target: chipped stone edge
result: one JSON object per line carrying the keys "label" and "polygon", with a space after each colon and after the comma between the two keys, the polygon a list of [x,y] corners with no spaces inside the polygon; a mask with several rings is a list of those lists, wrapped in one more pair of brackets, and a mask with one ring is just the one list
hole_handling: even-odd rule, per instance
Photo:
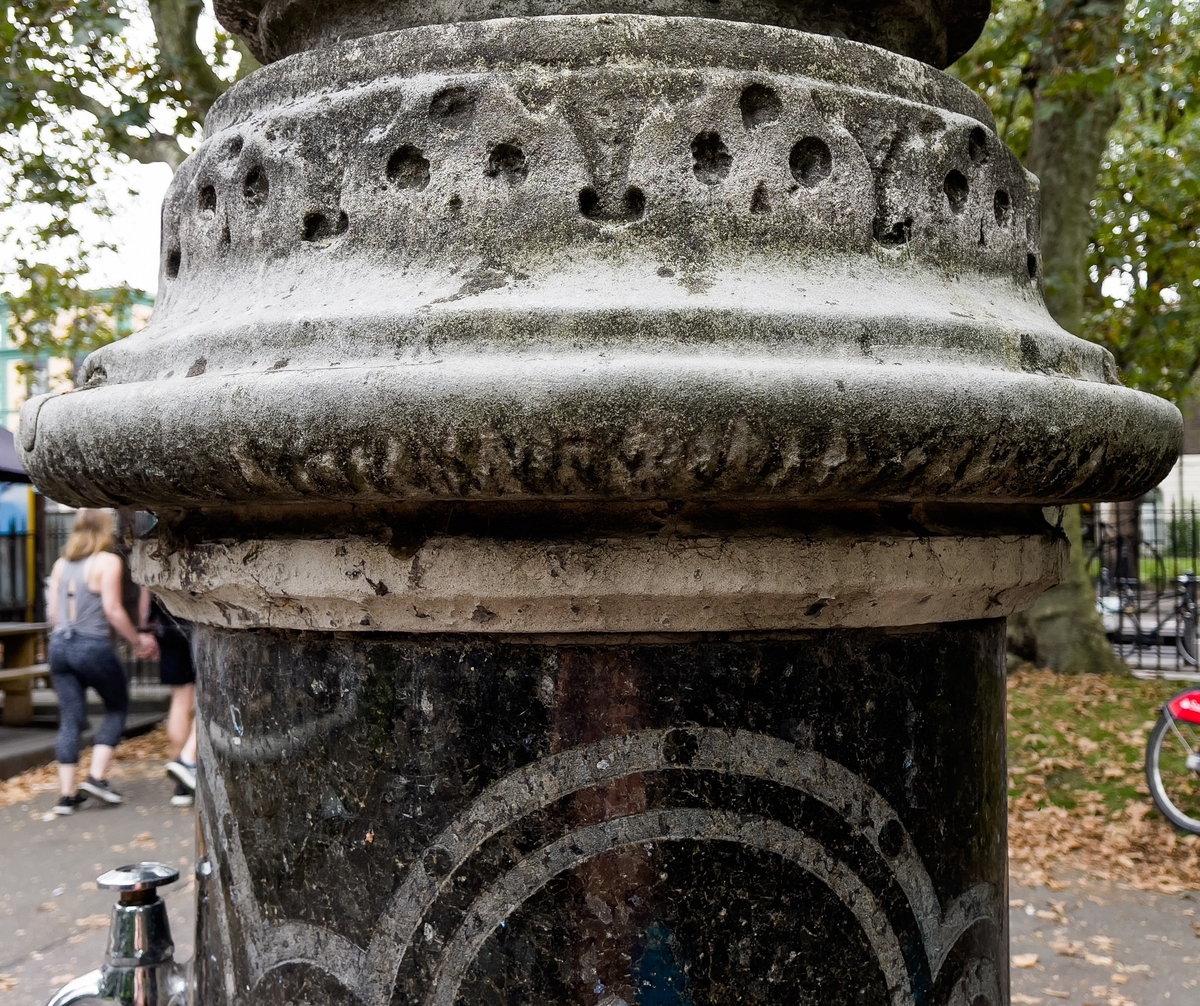
{"label": "chipped stone edge", "polygon": [[747,534],[718,537],[644,536],[604,537],[566,542],[435,536],[409,554],[397,554],[372,539],[272,540],[207,543],[170,551],[152,539],[136,543],[132,559],[134,580],[152,589],[176,617],[222,627],[352,631],[506,633],[579,633],[776,631],[908,625],[1002,617],[1027,606],[1064,576],[1068,555],[1066,542],[1056,535],[828,537],[802,538]]}

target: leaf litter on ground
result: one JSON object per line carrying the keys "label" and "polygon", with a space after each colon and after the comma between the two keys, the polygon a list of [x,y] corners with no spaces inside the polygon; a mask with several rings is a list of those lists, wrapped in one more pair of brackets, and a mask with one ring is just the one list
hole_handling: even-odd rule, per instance
{"label": "leaf litter on ground", "polygon": [[1200,836],[1178,833],[1153,807],[1144,775],[1145,745],[1164,701],[1182,687],[1178,682],[1138,679],[1131,676],[1061,675],[1027,666],[1008,677],[1009,852],[1011,877],[1020,884],[1062,889],[1076,874],[1141,890],[1175,893],[1200,887]]}
{"label": "leaf litter on ground", "polygon": [[[114,781],[162,774],[164,764],[170,757],[169,744],[165,728],[160,724],[147,733],[125,739],[117,746],[108,777]],[[6,780],[0,780],[0,808],[29,803],[41,794],[58,792],[57,762],[30,770]],[[81,752],[79,766],[80,779],[89,770],[92,751],[90,747]]]}

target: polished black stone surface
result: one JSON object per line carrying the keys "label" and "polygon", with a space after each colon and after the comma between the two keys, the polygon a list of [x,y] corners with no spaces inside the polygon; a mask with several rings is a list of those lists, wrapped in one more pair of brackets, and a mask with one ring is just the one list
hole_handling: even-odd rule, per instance
{"label": "polished black stone surface", "polygon": [[1003,622],[989,621],[902,631],[831,631],[799,637],[665,637],[549,642],[445,636],[393,636],[198,629],[202,739],[201,815],[214,872],[200,902],[201,1003],[593,1004],[602,1006],[702,1006],[732,1004],[1007,1004]]}

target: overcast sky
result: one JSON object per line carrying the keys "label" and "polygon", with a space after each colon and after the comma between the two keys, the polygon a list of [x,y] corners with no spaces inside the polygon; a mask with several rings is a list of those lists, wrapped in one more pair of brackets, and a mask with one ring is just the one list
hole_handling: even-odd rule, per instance
{"label": "overcast sky", "polygon": [[[114,217],[101,223],[92,221],[80,226],[90,238],[94,232],[96,240],[106,238],[119,248],[118,252],[98,251],[93,254],[91,287],[100,288],[126,283],[153,296],[157,287],[160,234],[160,206],[172,176],[171,168],[164,164],[146,165],[131,163],[117,166],[113,179],[107,187]],[[135,195],[129,194],[128,189],[134,190]]]}

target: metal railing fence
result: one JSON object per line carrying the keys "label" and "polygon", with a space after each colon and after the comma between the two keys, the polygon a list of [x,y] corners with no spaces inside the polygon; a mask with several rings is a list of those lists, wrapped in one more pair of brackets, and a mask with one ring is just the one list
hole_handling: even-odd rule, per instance
{"label": "metal railing fence", "polygon": [[1197,613],[1200,577],[1200,510],[1194,503],[1164,505],[1157,492],[1135,501],[1084,506],[1084,537],[1089,573],[1096,588],[1097,604],[1115,651],[1136,671],[1159,673],[1200,673],[1200,618]]}

